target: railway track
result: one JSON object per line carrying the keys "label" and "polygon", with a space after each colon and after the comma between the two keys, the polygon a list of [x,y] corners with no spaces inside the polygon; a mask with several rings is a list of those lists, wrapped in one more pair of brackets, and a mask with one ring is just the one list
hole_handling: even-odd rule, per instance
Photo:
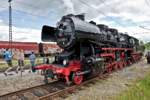
{"label": "railway track", "polygon": [[52,100],[57,97],[63,97],[67,94],[73,93],[74,91],[75,90],[80,88],[84,85],[85,86],[90,84],[94,84],[95,82],[95,80],[100,79],[104,79],[109,75],[107,74],[103,74],[105,75],[95,77],[83,82],[82,84],[78,85],[73,85],[69,86],[64,83],[64,82],[59,81],[55,81],[51,83],[44,85],[37,86],[33,87],[18,91],[10,93],[0,96],[0,100]]}
{"label": "railway track", "polygon": [[[79,89],[83,86],[90,86],[88,85],[96,83],[96,80],[102,79],[102,80],[107,78],[110,75],[107,73],[100,75],[96,77],[89,79],[83,82],[82,84],[78,85],[71,85],[69,86],[64,83],[65,82],[59,81],[55,81],[51,83],[38,86],[33,87],[18,91],[10,93],[0,96],[0,100],[52,100],[57,97],[63,97],[67,94],[73,93],[75,91],[73,90]],[[142,61],[145,59],[141,59]]]}

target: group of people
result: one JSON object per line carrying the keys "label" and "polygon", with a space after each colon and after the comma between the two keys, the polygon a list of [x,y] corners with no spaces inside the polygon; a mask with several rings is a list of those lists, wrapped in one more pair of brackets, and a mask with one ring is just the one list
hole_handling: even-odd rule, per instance
{"label": "group of people", "polygon": [[[24,52],[22,49],[16,49],[13,53],[10,49],[6,49],[6,50],[3,55],[4,60],[5,60],[8,65],[8,69],[5,70],[4,74],[7,76],[10,70],[12,70],[12,65],[13,67],[12,60],[14,59],[18,61],[18,65],[16,69],[16,72],[17,74],[20,69],[22,75],[23,70],[25,57]],[[34,73],[35,71],[34,69],[36,57],[34,53],[35,52],[32,52],[29,57],[29,58],[31,65],[31,69]],[[31,72],[30,70],[29,72]]]}

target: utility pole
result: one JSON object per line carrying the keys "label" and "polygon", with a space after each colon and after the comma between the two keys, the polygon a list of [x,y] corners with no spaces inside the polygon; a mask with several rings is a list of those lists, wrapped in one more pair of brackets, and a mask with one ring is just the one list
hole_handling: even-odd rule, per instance
{"label": "utility pole", "polygon": [[12,54],[12,12],[11,1],[13,0],[8,0],[9,6],[9,46]]}

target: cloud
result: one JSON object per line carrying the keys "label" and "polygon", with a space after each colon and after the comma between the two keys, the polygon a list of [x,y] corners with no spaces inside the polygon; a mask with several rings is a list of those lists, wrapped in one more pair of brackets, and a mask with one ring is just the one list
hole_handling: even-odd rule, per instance
{"label": "cloud", "polygon": [[[33,17],[33,19],[40,16],[44,21],[46,18],[50,25],[54,25],[62,16],[69,13],[73,13],[77,14],[81,13],[85,13],[87,21],[93,20],[97,22],[98,23],[109,25],[109,27],[113,27],[117,29],[121,32],[128,32],[128,34],[132,35],[145,41],[150,41],[150,34],[148,30],[141,29],[139,26],[150,26],[150,22],[149,18],[150,14],[149,9],[150,11],[150,2],[144,2],[147,0],[125,0],[127,1],[119,0],[37,0],[13,0],[12,5],[14,10],[22,11],[24,13],[31,14],[30,18],[31,17]],[[22,35],[26,35],[23,33],[29,33],[31,34],[27,37],[33,36],[32,33],[40,33],[40,29],[23,28],[18,27],[20,26],[15,26],[13,30],[18,32],[16,34],[20,32]],[[6,10],[8,10],[8,4],[6,0],[0,0],[1,4],[0,5],[0,12]],[[7,24],[3,22],[2,23],[0,19],[0,28],[1,28]],[[28,40],[26,39],[25,39],[23,40]],[[34,16],[31,15],[36,15]],[[5,37],[4,35],[3,38]]]}
{"label": "cloud", "polygon": [[[40,40],[41,34],[41,30],[34,29],[28,28],[21,28],[13,26],[12,25],[13,32],[12,30],[13,37],[13,41],[19,41],[26,42],[24,41],[37,42],[41,42],[41,38]],[[0,40],[6,41],[9,40],[9,30],[8,25],[5,25],[1,19],[0,21]]]}
{"label": "cloud", "polygon": [[70,13],[74,13],[74,9],[73,4],[71,0],[62,0],[65,6],[66,6],[66,10],[68,10],[65,12]]}

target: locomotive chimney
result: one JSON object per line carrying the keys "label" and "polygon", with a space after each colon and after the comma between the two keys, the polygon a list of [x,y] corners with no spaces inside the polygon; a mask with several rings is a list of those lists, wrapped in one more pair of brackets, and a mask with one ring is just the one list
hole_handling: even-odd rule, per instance
{"label": "locomotive chimney", "polygon": [[56,29],[56,28],[49,26],[45,25],[42,27],[42,31],[41,38],[42,36],[42,41],[47,42],[56,42],[56,38],[55,35],[57,30]]}

